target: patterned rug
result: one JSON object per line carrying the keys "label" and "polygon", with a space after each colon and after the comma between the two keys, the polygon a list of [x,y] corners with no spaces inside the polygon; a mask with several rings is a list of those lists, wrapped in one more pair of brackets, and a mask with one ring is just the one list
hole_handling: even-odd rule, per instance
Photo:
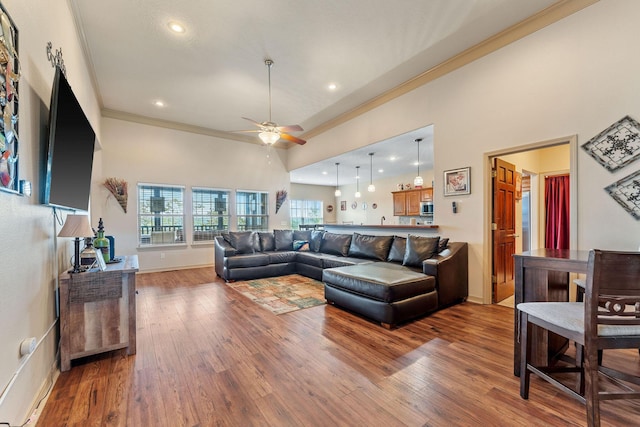
{"label": "patterned rug", "polygon": [[291,275],[227,283],[227,285],[241,293],[248,298],[277,315],[315,306],[325,304],[323,283],[297,274]]}

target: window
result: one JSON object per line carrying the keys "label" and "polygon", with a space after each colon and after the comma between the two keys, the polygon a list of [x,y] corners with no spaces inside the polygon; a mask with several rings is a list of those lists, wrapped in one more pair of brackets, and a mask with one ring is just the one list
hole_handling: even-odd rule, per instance
{"label": "window", "polygon": [[206,188],[192,187],[192,194],[193,238],[193,242],[211,241],[222,231],[228,231],[230,218],[229,203],[230,191]]}
{"label": "window", "polygon": [[264,231],[268,230],[268,192],[254,192],[237,190],[236,193],[236,205],[237,227],[239,231],[257,230]]}
{"label": "window", "polygon": [[160,245],[184,243],[184,187],[180,186],[145,184],[138,184],[138,229],[139,245]]}
{"label": "window", "polygon": [[290,210],[291,226],[293,230],[298,229],[301,224],[323,224],[323,202],[316,200],[290,200]]}

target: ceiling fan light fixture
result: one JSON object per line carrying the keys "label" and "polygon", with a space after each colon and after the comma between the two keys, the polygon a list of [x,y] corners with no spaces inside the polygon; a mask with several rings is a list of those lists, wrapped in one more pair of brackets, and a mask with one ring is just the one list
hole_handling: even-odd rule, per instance
{"label": "ceiling fan light fixture", "polygon": [[270,145],[274,144],[276,142],[280,139],[280,135],[278,132],[268,131],[263,131],[259,133],[259,137],[265,144]]}

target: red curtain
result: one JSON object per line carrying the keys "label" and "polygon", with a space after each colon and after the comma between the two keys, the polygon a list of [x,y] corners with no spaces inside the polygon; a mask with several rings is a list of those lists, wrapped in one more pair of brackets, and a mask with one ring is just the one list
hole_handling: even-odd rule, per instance
{"label": "red curtain", "polygon": [[569,249],[570,233],[570,182],[568,174],[561,176],[553,176],[545,178],[545,194],[546,216],[545,248],[558,249]]}

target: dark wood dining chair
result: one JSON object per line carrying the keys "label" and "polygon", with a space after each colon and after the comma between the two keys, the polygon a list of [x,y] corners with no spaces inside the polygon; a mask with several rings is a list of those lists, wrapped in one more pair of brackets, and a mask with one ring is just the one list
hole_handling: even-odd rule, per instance
{"label": "dark wood dining chair", "polygon": [[[640,252],[629,252],[590,250],[583,302],[531,302],[518,304],[520,319],[521,359],[520,396],[528,400],[530,381],[530,376],[532,372],[586,404],[587,425],[600,426],[600,402],[604,400],[623,399],[640,399],[640,377],[598,364],[598,351],[609,349],[640,348]],[[529,322],[575,342],[578,349],[573,366],[534,366],[529,363],[528,334]],[[577,390],[572,389],[553,375],[560,372],[576,372],[581,376]],[[614,391],[603,390],[599,387],[601,374],[620,387]]]}

